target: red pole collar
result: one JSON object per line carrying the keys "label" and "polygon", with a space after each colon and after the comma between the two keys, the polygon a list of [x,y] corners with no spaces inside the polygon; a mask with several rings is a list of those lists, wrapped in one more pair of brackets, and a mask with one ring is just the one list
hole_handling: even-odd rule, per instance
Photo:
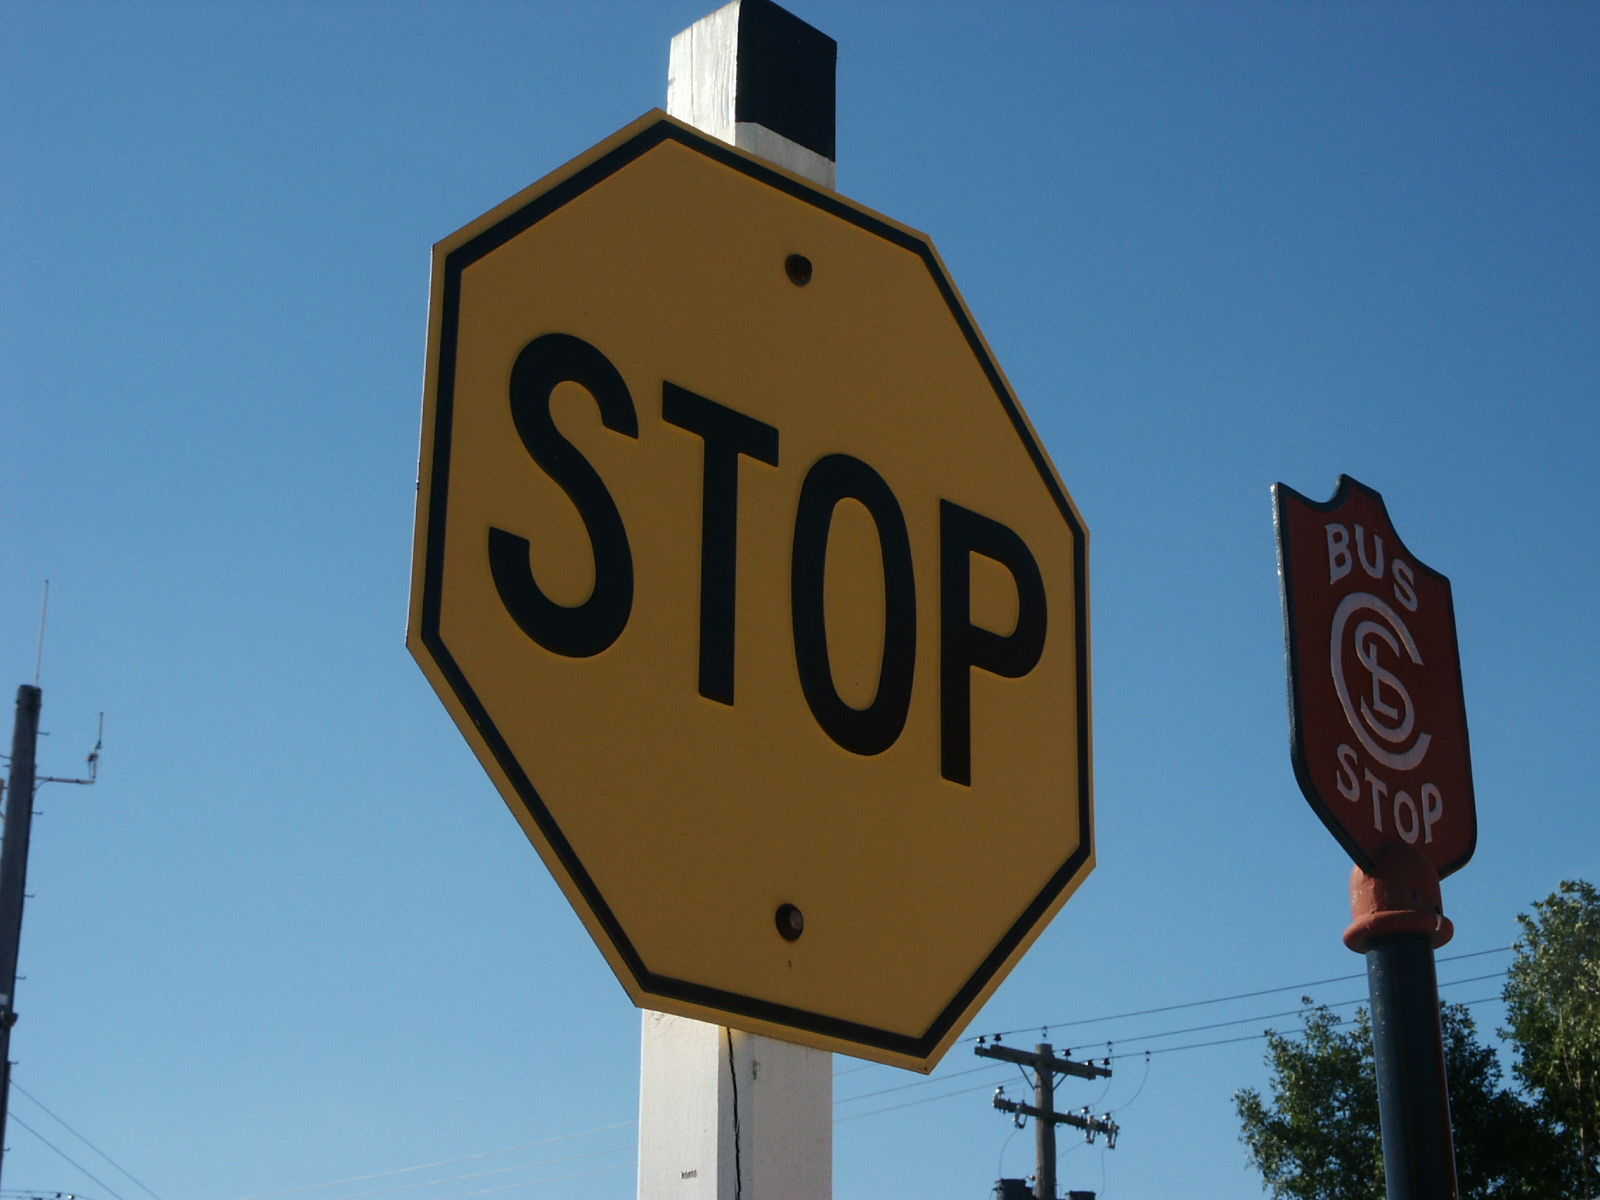
{"label": "red pole collar", "polygon": [[1373,939],[1396,934],[1424,933],[1430,937],[1433,950],[1444,946],[1453,936],[1453,923],[1443,915],[1440,885],[1436,869],[1422,854],[1407,846],[1386,847],[1378,854],[1376,876],[1355,865],[1351,878],[1351,904],[1353,921],[1342,937],[1348,949],[1364,954]]}

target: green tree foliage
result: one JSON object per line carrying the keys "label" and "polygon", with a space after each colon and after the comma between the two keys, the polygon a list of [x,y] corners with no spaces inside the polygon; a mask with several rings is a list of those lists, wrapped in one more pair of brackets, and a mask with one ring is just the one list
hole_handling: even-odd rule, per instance
{"label": "green tree foliage", "polygon": [[1269,1031],[1267,1059],[1272,1071],[1270,1103],[1254,1089],[1246,1088],[1234,1095],[1251,1164],[1260,1172],[1267,1190],[1280,1200],[1381,1200],[1384,1194],[1376,1087],[1369,1016],[1363,1008],[1347,1028],[1328,1007],[1313,1007],[1307,996],[1302,1037],[1298,1040]]}
{"label": "green tree foliage", "polygon": [[1501,1033],[1517,1046],[1516,1076],[1538,1100],[1542,1116],[1562,1134],[1563,1159],[1575,1186],[1566,1195],[1600,1196],[1600,893],[1585,881],[1565,881],[1547,899],[1534,905],[1535,916],[1519,915],[1523,930],[1505,990],[1508,1028]]}
{"label": "green tree foliage", "polygon": [[[1370,1019],[1363,1008],[1349,1023],[1305,998],[1304,1029],[1299,1038],[1268,1033],[1269,1101],[1253,1088],[1239,1091],[1235,1100],[1251,1165],[1261,1173],[1266,1189],[1278,1200],[1383,1200],[1385,1192]],[[1561,1154],[1554,1134],[1533,1105],[1501,1086],[1501,1067],[1493,1048],[1479,1044],[1471,1017],[1464,1006],[1444,1005],[1442,1015],[1460,1189],[1462,1200],[1551,1200],[1571,1194],[1557,1165]]]}
{"label": "green tree foliage", "polygon": [[1464,1200],[1551,1200],[1573,1196],[1570,1172],[1564,1169],[1560,1138],[1535,1104],[1517,1092],[1501,1087],[1502,1067],[1495,1049],[1477,1041],[1475,1027],[1465,1006],[1445,1004],[1441,1009],[1460,1195]]}

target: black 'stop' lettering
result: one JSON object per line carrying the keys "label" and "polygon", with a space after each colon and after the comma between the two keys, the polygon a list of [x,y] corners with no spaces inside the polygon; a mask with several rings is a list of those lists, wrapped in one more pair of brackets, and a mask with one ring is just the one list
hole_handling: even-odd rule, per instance
{"label": "black 'stop' lettering", "polygon": [[566,493],[577,509],[591,541],[594,563],[594,587],[588,599],[574,607],[555,604],[542,592],[530,569],[528,539],[491,526],[488,539],[491,572],[502,602],[523,632],[545,649],[569,657],[590,657],[614,644],[629,620],[633,597],[633,563],[625,528],[614,500],[594,468],[556,428],[549,406],[553,391],[561,382],[574,382],[587,389],[596,402],[605,428],[637,439],[637,417],[628,387],[614,365],[594,346],[572,335],[553,333],[535,338],[521,351],[513,367],[510,383],[510,404],[515,426],[528,453]]}
{"label": "black 'stop' lettering", "polygon": [[662,418],[704,439],[703,470],[699,668],[699,694],[731,706],[734,701],[734,677],[737,558],[738,461],[741,454],[773,466],[778,464],[779,433],[774,427],[666,381],[663,386]]}

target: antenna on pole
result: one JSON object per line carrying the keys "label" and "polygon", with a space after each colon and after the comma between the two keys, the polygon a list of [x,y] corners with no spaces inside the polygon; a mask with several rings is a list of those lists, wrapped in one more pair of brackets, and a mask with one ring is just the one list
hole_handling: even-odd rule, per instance
{"label": "antenna on pole", "polygon": [[88,778],[73,778],[46,776],[36,777],[36,783],[51,782],[85,785],[93,785],[97,780],[98,761],[103,747],[104,713],[100,712],[97,741],[86,759],[88,770]]}
{"label": "antenna on pole", "polygon": [[48,607],[49,585],[48,578],[44,583],[44,590],[36,659],[36,668],[34,684],[35,688],[39,687],[42,664],[42,655]]}

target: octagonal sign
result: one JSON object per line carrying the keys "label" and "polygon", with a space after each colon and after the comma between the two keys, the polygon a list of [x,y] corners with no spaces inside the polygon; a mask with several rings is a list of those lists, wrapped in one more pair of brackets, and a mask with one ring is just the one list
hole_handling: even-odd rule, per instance
{"label": "octagonal sign", "polygon": [[654,111],[436,246],[409,647],[636,1004],[900,1065],[928,1070],[1093,866],[1085,526],[937,256],[924,236]]}

